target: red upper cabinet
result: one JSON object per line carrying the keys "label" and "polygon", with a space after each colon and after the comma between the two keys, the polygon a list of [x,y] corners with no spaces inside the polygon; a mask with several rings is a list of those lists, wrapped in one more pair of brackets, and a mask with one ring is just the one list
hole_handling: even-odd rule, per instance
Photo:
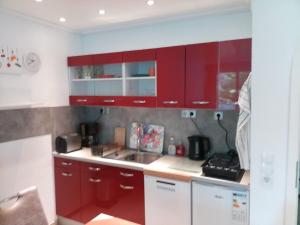
{"label": "red upper cabinet", "polygon": [[206,43],[202,44],[190,45],[186,47],[186,76],[185,99],[185,106],[193,108],[211,108],[211,109],[216,107],[216,96],[217,92],[216,89],[217,81],[218,65],[219,43],[215,42],[210,43]]}
{"label": "red upper cabinet", "polygon": [[109,53],[99,54],[93,55],[93,64],[97,65],[104,64],[109,64],[122,63],[123,59],[122,54],[121,52],[118,52],[114,53]]}
{"label": "red upper cabinet", "polygon": [[154,61],[156,57],[156,54],[155,49],[150,49],[146,50],[140,50],[124,52],[123,54],[123,58],[124,62],[133,62],[150,61]]}
{"label": "red upper cabinet", "polygon": [[93,56],[91,55],[85,55],[83,56],[76,56],[68,57],[68,65],[69,67],[78,66],[92,65],[94,64],[93,60]]}
{"label": "red upper cabinet", "polygon": [[246,79],[251,71],[251,39],[239,39],[241,40],[236,40],[220,42],[220,62],[219,69],[217,90],[218,102],[218,108],[223,109],[236,109],[236,104],[235,104],[238,99],[240,89]]}
{"label": "red upper cabinet", "polygon": [[163,48],[157,49],[157,55],[156,53],[157,63],[157,107],[184,107],[184,99],[185,77],[185,46],[179,46],[177,47],[173,47]]}

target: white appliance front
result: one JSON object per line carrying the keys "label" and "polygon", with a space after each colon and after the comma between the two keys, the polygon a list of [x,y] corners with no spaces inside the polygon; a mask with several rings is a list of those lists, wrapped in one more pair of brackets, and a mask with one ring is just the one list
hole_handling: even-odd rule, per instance
{"label": "white appliance front", "polygon": [[193,225],[249,225],[249,190],[236,189],[228,187],[217,185],[203,183],[193,182],[192,187],[192,219]]}

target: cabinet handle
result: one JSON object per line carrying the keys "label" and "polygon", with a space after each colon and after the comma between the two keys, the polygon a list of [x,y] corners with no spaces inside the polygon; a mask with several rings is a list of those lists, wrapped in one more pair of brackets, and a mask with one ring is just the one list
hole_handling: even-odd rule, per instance
{"label": "cabinet handle", "polygon": [[134,100],[133,103],[138,104],[145,104],[147,102],[144,100]]}
{"label": "cabinet handle", "polygon": [[61,165],[66,166],[71,166],[73,164],[70,162],[62,162]]}
{"label": "cabinet handle", "polygon": [[223,196],[217,195],[213,196],[218,199],[223,199]]}
{"label": "cabinet handle", "polygon": [[124,177],[133,177],[134,175],[135,174],[129,173],[120,172],[120,175]]}
{"label": "cabinet handle", "polygon": [[64,172],[60,175],[67,177],[71,177],[72,175],[72,173],[66,173]]}
{"label": "cabinet handle", "polygon": [[87,168],[91,171],[100,171],[101,169],[102,168],[96,167],[89,166],[91,167]]}
{"label": "cabinet handle", "polygon": [[163,104],[178,104],[178,101],[164,101]]}
{"label": "cabinet handle", "polygon": [[101,179],[88,178],[90,179],[88,180],[92,183],[100,183],[101,181]]}
{"label": "cabinet handle", "polygon": [[77,99],[77,102],[87,102],[87,99]]}
{"label": "cabinet handle", "polygon": [[193,101],[192,104],[197,105],[206,105],[210,103],[209,101]]}
{"label": "cabinet handle", "polygon": [[174,183],[164,181],[158,180],[155,182],[162,184],[173,186],[177,185]]}
{"label": "cabinet handle", "polygon": [[112,99],[106,99],[108,100],[103,100],[104,103],[114,103],[116,101]]}
{"label": "cabinet handle", "polygon": [[124,190],[133,190],[134,188],[134,186],[127,186],[120,184],[120,188],[122,188]]}

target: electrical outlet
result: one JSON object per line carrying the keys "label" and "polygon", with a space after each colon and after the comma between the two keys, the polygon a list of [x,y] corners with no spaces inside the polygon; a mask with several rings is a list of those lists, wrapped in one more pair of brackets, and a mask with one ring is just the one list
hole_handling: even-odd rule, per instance
{"label": "electrical outlet", "polygon": [[182,118],[196,118],[196,110],[182,110],[181,113]]}
{"label": "electrical outlet", "polygon": [[218,120],[218,116],[220,119],[221,120],[223,120],[223,112],[219,111],[215,111],[217,112],[214,112],[214,119],[217,120]]}

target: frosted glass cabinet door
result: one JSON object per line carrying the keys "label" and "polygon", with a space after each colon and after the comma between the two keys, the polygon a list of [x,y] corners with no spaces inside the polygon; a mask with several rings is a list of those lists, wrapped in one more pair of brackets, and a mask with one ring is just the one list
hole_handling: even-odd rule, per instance
{"label": "frosted glass cabinet door", "polygon": [[163,178],[148,176],[144,176],[145,184],[145,201],[146,225],[191,225],[191,183],[172,180]]}

